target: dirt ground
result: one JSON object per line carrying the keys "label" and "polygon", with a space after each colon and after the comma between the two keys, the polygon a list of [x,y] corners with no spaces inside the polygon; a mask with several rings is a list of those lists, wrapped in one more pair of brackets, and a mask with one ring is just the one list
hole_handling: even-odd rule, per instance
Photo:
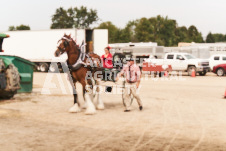
{"label": "dirt ground", "polygon": [[[122,98],[120,94],[100,94],[105,103],[105,110],[99,111],[94,115],[85,115],[83,110],[79,113],[69,113],[68,110],[73,104],[73,97],[70,93],[70,87],[66,84],[62,86],[59,79],[65,84],[68,78],[63,74],[50,74],[49,78],[53,78],[52,82],[55,81],[55,85],[51,84],[46,73],[34,73],[34,85],[33,93],[29,94],[17,94],[14,99],[0,102],[0,150],[5,151],[13,151],[17,150],[30,151],[41,151],[45,150],[52,151],[61,151],[104,150],[122,150],[141,151],[145,150],[172,151],[176,150],[189,151],[200,150],[211,151],[226,150],[226,99],[223,99],[226,86],[226,77],[219,77],[210,73],[206,76],[193,78],[186,76],[182,78],[167,80],[163,80],[151,78],[141,81],[140,95],[144,105],[144,111],[139,111],[136,101],[133,102],[132,111],[127,113],[123,112]],[[48,92],[42,89],[44,85],[51,86],[50,94],[40,94]],[[82,86],[78,85],[79,93],[79,99],[82,103],[81,87]],[[107,85],[110,83],[102,83],[102,85]]]}

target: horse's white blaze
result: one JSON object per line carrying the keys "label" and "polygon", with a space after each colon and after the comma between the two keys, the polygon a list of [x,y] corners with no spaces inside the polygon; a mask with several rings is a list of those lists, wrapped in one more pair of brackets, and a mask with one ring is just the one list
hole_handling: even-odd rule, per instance
{"label": "horse's white blaze", "polygon": [[87,106],[85,114],[95,114],[96,112],[95,106],[94,105],[92,101],[91,102],[91,97],[90,96],[94,94],[90,94],[86,93],[85,95],[85,99]]}
{"label": "horse's white blaze", "polygon": [[81,111],[77,103],[75,103],[69,110],[70,113],[77,113]]}

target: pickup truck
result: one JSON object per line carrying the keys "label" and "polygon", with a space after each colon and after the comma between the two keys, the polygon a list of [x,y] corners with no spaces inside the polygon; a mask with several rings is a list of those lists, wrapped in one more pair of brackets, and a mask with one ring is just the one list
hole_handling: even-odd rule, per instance
{"label": "pickup truck", "polygon": [[200,59],[196,58],[190,54],[186,53],[166,53],[164,59],[147,59],[144,61],[149,62],[153,63],[151,64],[162,65],[171,65],[173,71],[183,71],[188,72],[189,77],[190,76],[192,72],[192,70],[195,70],[197,74],[198,72],[200,76],[202,76],[206,75],[206,73],[210,71],[209,62],[209,60]]}
{"label": "pickup truck", "polygon": [[216,66],[220,64],[226,64],[226,54],[215,54],[217,55],[213,55],[209,58],[209,62],[211,70],[212,72],[215,65]]}

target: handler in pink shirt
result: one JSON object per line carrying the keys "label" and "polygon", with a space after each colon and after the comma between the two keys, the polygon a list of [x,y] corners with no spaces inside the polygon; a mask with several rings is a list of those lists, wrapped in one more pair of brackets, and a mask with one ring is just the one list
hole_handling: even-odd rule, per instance
{"label": "handler in pink shirt", "polygon": [[136,99],[139,106],[140,111],[141,110],[143,109],[142,102],[137,92],[136,91],[139,86],[141,77],[141,72],[139,66],[138,67],[135,63],[134,65],[134,60],[131,58],[127,64],[128,65],[125,65],[120,73],[118,74],[117,79],[118,80],[120,76],[124,75],[126,79],[125,90],[123,95],[125,106],[126,109],[123,111],[128,112],[130,111],[131,102],[130,104],[130,92]]}

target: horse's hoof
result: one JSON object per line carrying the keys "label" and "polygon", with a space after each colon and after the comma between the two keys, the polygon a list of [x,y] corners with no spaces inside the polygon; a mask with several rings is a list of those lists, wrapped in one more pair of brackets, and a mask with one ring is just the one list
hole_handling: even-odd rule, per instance
{"label": "horse's hoof", "polygon": [[143,107],[141,106],[138,108],[141,110],[143,110]]}
{"label": "horse's hoof", "polygon": [[104,104],[98,104],[97,107],[98,110],[104,110],[105,109]]}
{"label": "horse's hoof", "polygon": [[123,111],[125,112],[129,112],[131,111],[127,109],[125,110]]}
{"label": "horse's hoof", "polygon": [[92,115],[96,113],[96,109],[94,108],[87,108],[85,112],[86,115]]}
{"label": "horse's hoof", "polygon": [[69,111],[71,113],[77,113],[81,111],[78,105],[79,104],[76,104],[70,108]]}

